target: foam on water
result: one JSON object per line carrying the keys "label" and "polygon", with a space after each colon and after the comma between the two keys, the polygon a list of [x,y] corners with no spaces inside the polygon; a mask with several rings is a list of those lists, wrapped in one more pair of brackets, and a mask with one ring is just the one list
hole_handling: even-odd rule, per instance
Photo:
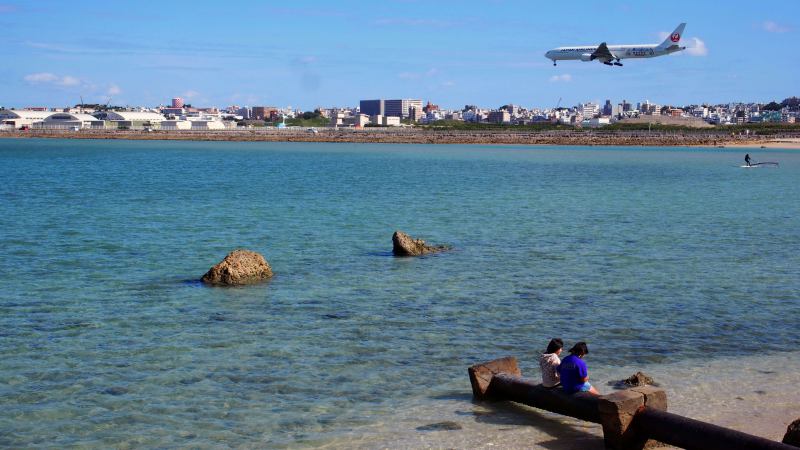
{"label": "foam on water", "polygon": [[[757,354],[779,359],[799,346],[800,329],[792,319],[800,312],[800,153],[770,149],[757,157],[781,162],[779,170],[744,171],[737,168],[741,155],[729,150],[317,144],[0,140],[0,247],[4,256],[0,297],[0,446],[251,446],[379,446],[396,438],[415,447],[420,440],[443,439],[433,446],[490,443],[470,436],[534,435],[542,430],[520,426],[519,419],[490,411],[476,415],[469,401],[466,366],[507,354],[531,358],[553,336],[590,342],[590,368],[597,380],[625,377],[642,368],[671,387],[672,409],[704,407],[713,389],[741,391],[743,405],[773,393],[750,395],[759,372],[741,372]],[[208,288],[193,282],[229,251],[240,246],[263,252],[277,275],[268,283],[236,289]],[[395,228],[456,249],[433,257],[402,259],[388,256]],[[721,364],[720,388],[697,381],[684,385],[676,374],[684,371],[696,380],[705,365]],[[543,433],[592,440],[592,427],[573,432],[551,416]],[[417,431],[441,416],[463,425],[461,431]],[[688,409],[700,418],[709,412]]]}

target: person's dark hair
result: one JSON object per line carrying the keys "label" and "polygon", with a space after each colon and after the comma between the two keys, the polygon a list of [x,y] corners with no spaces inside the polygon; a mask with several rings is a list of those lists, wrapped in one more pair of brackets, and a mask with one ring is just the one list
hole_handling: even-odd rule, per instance
{"label": "person's dark hair", "polygon": [[558,338],[553,338],[549,343],[545,352],[547,354],[549,354],[554,353],[563,348],[563,343],[562,339]]}
{"label": "person's dark hair", "polygon": [[587,344],[585,342],[581,341],[582,342],[578,342],[568,351],[571,353],[579,357],[588,354],[589,352]]}

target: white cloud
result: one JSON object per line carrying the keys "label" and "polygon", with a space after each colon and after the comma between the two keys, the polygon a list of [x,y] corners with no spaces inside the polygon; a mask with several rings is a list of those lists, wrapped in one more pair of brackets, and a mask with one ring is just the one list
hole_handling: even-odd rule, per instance
{"label": "white cloud", "polygon": [[569,82],[573,79],[572,78],[571,74],[564,74],[560,75],[554,75],[549,78],[550,83],[551,82]]}
{"label": "white cloud", "polygon": [[55,74],[49,73],[35,73],[24,76],[24,80],[30,83],[51,83],[59,79]]}
{"label": "white cloud", "polygon": [[440,71],[436,68],[432,68],[424,72],[402,72],[398,74],[399,78],[407,80],[416,80],[424,78],[431,78],[436,76],[440,74]]}
{"label": "white cloud", "polygon": [[455,82],[451,80],[446,80],[448,81],[444,81],[441,85],[444,87],[450,87],[455,86],[456,83]]}
{"label": "white cloud", "polygon": [[785,25],[779,24],[775,22],[771,21],[765,21],[762,25],[763,29],[768,32],[773,33],[783,33],[791,31],[791,28]]}
{"label": "white cloud", "polygon": [[697,37],[693,37],[689,38],[689,42],[687,43],[685,52],[691,56],[706,56],[708,53],[708,49],[705,44],[706,43]]}
{"label": "white cloud", "polygon": [[[683,38],[680,45],[686,45],[686,49],[684,52],[677,52],[670,54],[673,56],[679,56],[683,53],[685,53],[691,56],[706,56],[708,53],[708,49],[704,41],[696,37],[689,38]],[[671,35],[670,33],[664,32],[659,32],[658,35],[660,40],[664,40]]]}
{"label": "white cloud", "polygon": [[63,86],[75,86],[80,84],[80,80],[74,77],[70,76],[65,76],[60,80],[59,84]]}
{"label": "white cloud", "polygon": [[194,98],[195,98],[200,95],[199,92],[191,90],[187,90],[182,96],[184,99],[191,100]]}
{"label": "white cloud", "polygon": [[35,73],[24,76],[24,81],[36,85],[41,85],[43,84],[56,86],[67,87],[77,86],[81,84],[81,80],[75,77],[67,75],[61,76],[47,72],[42,72],[38,73]]}
{"label": "white cloud", "polygon": [[398,78],[409,80],[418,79],[422,76],[418,73],[410,72],[402,72],[398,74]]}
{"label": "white cloud", "polygon": [[454,22],[425,18],[387,18],[374,21],[373,24],[379,26],[393,26],[426,27],[437,28],[450,27],[454,25]]}
{"label": "white cloud", "polygon": [[121,94],[122,92],[121,88],[115,84],[111,83],[113,84],[110,84],[106,92],[106,94],[110,96],[115,95]]}

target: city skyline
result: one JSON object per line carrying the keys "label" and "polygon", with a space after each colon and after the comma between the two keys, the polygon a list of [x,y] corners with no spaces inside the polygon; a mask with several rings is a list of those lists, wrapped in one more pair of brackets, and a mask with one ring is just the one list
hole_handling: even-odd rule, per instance
{"label": "city skyline", "polygon": [[[80,102],[143,105],[156,105],[178,96],[197,106],[256,105],[292,106],[307,110],[320,106],[351,106],[366,98],[421,98],[452,109],[468,103],[494,107],[509,103],[547,107],[558,103],[603,102],[608,98],[678,104],[777,101],[795,94],[799,63],[791,56],[800,4],[775,2],[766,7],[734,0],[723,7],[678,1],[645,5],[623,2],[572,8],[507,1],[457,3],[408,1],[377,5],[308,3],[303,8],[249,4],[233,8],[176,2],[148,10],[90,1],[69,5],[7,1],[0,3],[0,26],[5,32],[4,60],[14,62],[0,68],[5,84],[0,104],[7,107],[75,105]],[[682,55],[629,63],[623,68],[611,69],[598,64],[567,62],[555,67],[543,56],[546,49],[563,45],[660,41],[661,35],[683,21],[688,23],[684,38],[689,49]]]}

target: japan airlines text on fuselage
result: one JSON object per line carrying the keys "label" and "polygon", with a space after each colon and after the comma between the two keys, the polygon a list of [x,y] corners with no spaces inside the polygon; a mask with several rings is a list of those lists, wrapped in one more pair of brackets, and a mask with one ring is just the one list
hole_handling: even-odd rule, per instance
{"label": "japan airlines text on fuselage", "polygon": [[555,66],[558,60],[598,61],[610,66],[613,65],[622,66],[620,60],[626,58],[648,58],[661,56],[680,51],[686,48],[679,45],[686,24],[682,23],[660,44],[622,45],[608,45],[604,42],[597,46],[560,47],[549,51],[544,55],[552,61]]}

